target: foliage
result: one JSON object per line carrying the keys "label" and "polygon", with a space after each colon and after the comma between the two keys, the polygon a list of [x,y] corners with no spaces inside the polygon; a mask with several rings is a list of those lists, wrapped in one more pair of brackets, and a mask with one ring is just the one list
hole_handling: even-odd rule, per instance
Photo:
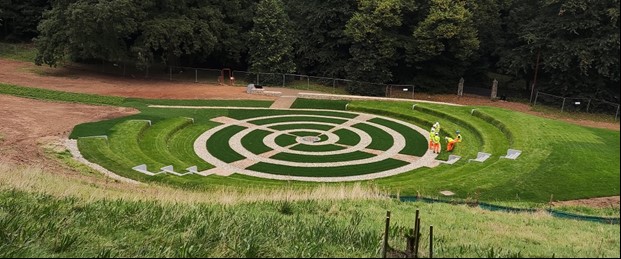
{"label": "foliage", "polygon": [[[565,1],[552,0],[548,1],[517,1],[510,4],[511,15],[507,18],[515,41],[505,48],[505,52],[501,57],[500,66],[508,72],[518,75],[525,75],[529,81],[536,67],[536,57],[540,55],[540,62],[538,84],[543,91],[569,96],[582,95],[612,100],[618,102],[619,66],[619,1],[571,0]],[[617,98],[609,98],[612,93]]]}
{"label": "foliage", "polygon": [[258,4],[254,19],[254,26],[250,32],[249,49],[249,62],[251,71],[264,72],[287,73],[292,73],[296,70],[293,58],[293,39],[291,29],[291,23],[285,11],[283,2],[280,0],[261,0]]}
{"label": "foliage", "polygon": [[398,41],[396,39],[396,29],[401,25],[402,21],[400,14],[401,10],[401,2],[397,0],[361,0],[358,4],[358,9],[347,23],[344,33],[352,40],[352,45],[350,49],[351,59],[348,65],[348,74],[351,79],[377,83],[383,83],[390,82],[393,76],[390,68],[395,65],[396,59],[396,50]]}
{"label": "foliage", "polygon": [[46,0],[0,0],[0,40],[15,42],[29,41],[37,35],[37,26],[41,19],[42,13],[46,10],[50,8],[50,1]]}

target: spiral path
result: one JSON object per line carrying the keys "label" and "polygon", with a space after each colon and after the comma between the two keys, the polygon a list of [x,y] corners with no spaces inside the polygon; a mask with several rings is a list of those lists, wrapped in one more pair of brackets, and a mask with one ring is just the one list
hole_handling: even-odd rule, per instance
{"label": "spiral path", "polygon": [[[367,180],[391,176],[411,171],[421,167],[433,167],[438,164],[435,159],[437,155],[420,145],[426,146],[428,139],[428,132],[417,126],[387,117],[347,112],[354,116],[347,117],[300,114],[276,115],[237,120],[229,117],[219,117],[211,120],[222,124],[207,131],[197,138],[194,144],[194,150],[199,157],[217,168],[198,173],[205,176],[213,174],[226,176],[236,173],[256,177],[272,179],[320,182],[337,182]],[[416,152],[412,152],[412,140],[404,134],[420,134]],[[230,159],[222,154],[236,153],[237,159]],[[225,150],[219,150],[214,143],[224,143]]]}

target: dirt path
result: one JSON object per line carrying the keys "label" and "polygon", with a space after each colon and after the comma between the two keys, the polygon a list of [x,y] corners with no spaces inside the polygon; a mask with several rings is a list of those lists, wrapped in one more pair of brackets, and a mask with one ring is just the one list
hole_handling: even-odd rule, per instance
{"label": "dirt path", "polygon": [[275,100],[277,97],[253,95],[247,94],[244,87],[236,87],[205,84],[138,79],[127,78],[98,74],[80,70],[72,70],[65,68],[38,67],[30,63],[0,59],[0,82],[24,86],[71,92],[85,93],[129,97],[164,99],[244,99]]}
{"label": "dirt path", "polygon": [[41,165],[50,164],[39,147],[39,143],[45,143],[62,137],[66,138],[75,125],[88,122],[114,118],[137,113],[139,111],[129,108],[102,106],[94,106],[77,104],[57,103],[0,95],[0,134],[3,138],[0,142],[0,161],[22,164]]}

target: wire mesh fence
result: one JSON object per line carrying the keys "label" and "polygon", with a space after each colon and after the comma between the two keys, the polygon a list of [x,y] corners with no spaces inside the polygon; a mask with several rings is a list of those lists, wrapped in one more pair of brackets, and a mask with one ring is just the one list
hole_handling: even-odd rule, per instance
{"label": "wire mesh fence", "polygon": [[535,96],[533,106],[541,105],[558,109],[562,112],[585,113],[595,113],[613,116],[615,121],[619,121],[619,110],[621,106],[618,104],[602,100],[592,98],[576,97],[566,97],[545,93],[538,91]]}
{"label": "wire mesh fence", "polygon": [[[382,96],[390,98],[411,99],[416,99],[416,92],[424,91],[425,87],[410,85],[371,83],[338,78],[293,74],[254,72],[225,69],[215,69],[174,66],[169,66],[165,64],[154,64],[147,66],[138,66],[134,63],[126,62],[95,61],[88,63],[77,63],[71,64],[70,68],[127,77],[212,84],[220,84],[236,86],[245,86],[249,84],[254,84],[263,86],[280,87],[336,94],[350,94],[374,96]],[[614,116],[615,121],[619,121],[620,111],[620,104],[592,98],[566,97],[546,93],[538,91],[535,97],[533,107],[538,105],[558,109],[562,112],[589,113],[596,113]],[[480,84],[467,84],[463,89],[464,93],[486,96],[490,96],[491,88],[484,87]],[[498,99],[504,99],[508,96],[517,95],[507,88],[499,87],[498,92]]]}

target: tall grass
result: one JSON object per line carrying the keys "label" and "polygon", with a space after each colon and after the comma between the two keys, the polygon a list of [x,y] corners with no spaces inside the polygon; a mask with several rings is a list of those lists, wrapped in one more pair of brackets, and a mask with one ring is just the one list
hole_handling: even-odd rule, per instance
{"label": "tall grass", "polygon": [[620,241],[619,226],[557,219],[543,213],[521,214],[490,212],[468,207],[442,204],[404,203],[388,200],[347,201],[295,201],[291,200],[243,203],[228,205],[198,203],[194,204],[173,204],[154,201],[129,201],[109,198],[89,201],[73,197],[58,198],[40,193],[32,193],[3,188],[0,192],[0,257],[85,257],[104,256],[127,257],[379,257],[385,211],[390,210],[393,215],[389,240],[391,246],[401,250],[405,247],[404,236],[412,224],[413,210],[420,209],[422,226],[421,256],[428,256],[427,226],[434,225],[434,257],[619,257]]}

